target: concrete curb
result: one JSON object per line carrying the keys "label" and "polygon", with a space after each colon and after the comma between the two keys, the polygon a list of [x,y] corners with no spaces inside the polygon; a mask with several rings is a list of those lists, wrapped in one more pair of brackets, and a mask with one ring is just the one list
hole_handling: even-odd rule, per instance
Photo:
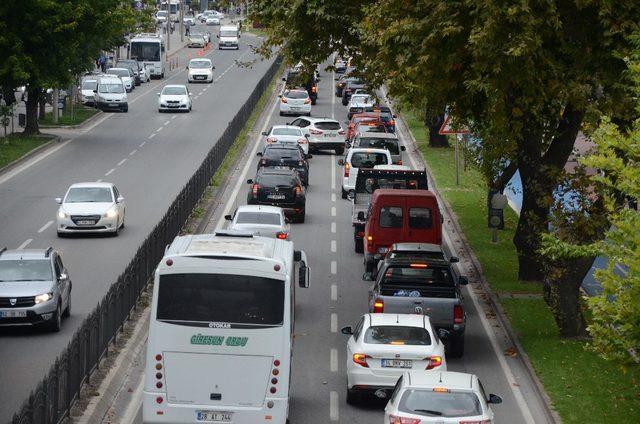
{"label": "concrete curb", "polygon": [[[558,413],[553,409],[551,399],[545,390],[543,385],[539,379],[526,352],[520,343],[516,334],[511,326],[510,322],[499,302],[498,298],[493,292],[483,273],[481,265],[462,230],[456,216],[448,202],[439,195],[442,205],[450,219],[451,223],[461,239],[465,252],[470,260],[473,267],[479,277],[480,282],[483,289],[491,306],[494,310],[501,326],[504,328],[509,340],[515,346],[519,359],[531,380],[534,388],[543,402],[548,422],[559,424],[563,422]],[[399,122],[402,129],[402,133],[406,135],[413,145],[412,148],[424,166],[430,180],[431,185],[430,190],[437,191],[434,177],[432,172],[418,148],[417,141],[399,113],[396,122]]]}
{"label": "concrete curb", "polygon": [[135,326],[131,336],[117,356],[108,373],[96,390],[100,395],[93,398],[88,403],[81,416],[73,418],[73,422],[77,424],[90,424],[102,422],[112,406],[118,394],[122,388],[130,374],[134,359],[140,354],[141,350],[145,348],[147,337],[147,331],[150,315],[150,306],[147,306],[143,311]]}
{"label": "concrete curb", "polygon": [[46,125],[40,125],[39,127],[43,129],[78,129],[82,128],[87,125],[92,123],[97,120],[105,113],[97,109],[97,113],[83,121],[82,123],[73,125],[60,125],[56,126]]}
{"label": "concrete curb", "polygon": [[4,174],[24,163],[41,153],[51,148],[55,147],[56,144],[61,142],[61,137],[56,135],[44,134],[40,137],[46,138],[50,138],[51,140],[44,144],[33,149],[21,157],[0,168],[0,175]]}

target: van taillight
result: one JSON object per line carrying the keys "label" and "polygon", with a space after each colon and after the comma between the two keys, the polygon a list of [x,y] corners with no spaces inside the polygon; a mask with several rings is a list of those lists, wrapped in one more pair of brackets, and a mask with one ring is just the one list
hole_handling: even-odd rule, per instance
{"label": "van taillight", "polygon": [[257,196],[260,186],[259,184],[253,184],[252,188],[252,192],[254,196]]}
{"label": "van taillight", "polygon": [[350,173],[350,165],[347,161],[344,166],[344,176],[345,178],[349,177]]}
{"label": "van taillight", "polygon": [[460,324],[464,323],[464,311],[462,305],[456,305],[455,304],[453,313],[454,315],[454,324]]}
{"label": "van taillight", "polygon": [[281,102],[283,103],[287,103],[287,101],[285,97],[284,96],[281,98]]}
{"label": "van taillight", "polygon": [[397,163],[397,165],[403,165],[402,159],[401,161],[400,159]]}
{"label": "van taillight", "polygon": [[374,302],[374,308],[373,312],[376,313],[383,313],[384,311],[384,303],[382,299],[376,299]]}

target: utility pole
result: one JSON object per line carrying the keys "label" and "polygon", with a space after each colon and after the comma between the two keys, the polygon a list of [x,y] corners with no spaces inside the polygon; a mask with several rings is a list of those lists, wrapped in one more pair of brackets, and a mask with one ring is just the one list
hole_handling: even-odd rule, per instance
{"label": "utility pole", "polygon": [[180,9],[179,18],[179,22],[180,38],[181,42],[184,42],[184,0],[180,0],[179,5]]}

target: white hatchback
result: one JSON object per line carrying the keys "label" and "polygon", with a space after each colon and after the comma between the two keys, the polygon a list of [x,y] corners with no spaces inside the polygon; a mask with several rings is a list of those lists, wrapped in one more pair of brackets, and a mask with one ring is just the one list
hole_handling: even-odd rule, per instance
{"label": "white hatchback", "polygon": [[228,228],[231,230],[236,230],[250,232],[256,235],[266,237],[272,237],[284,240],[289,240],[290,226],[285,216],[282,208],[273,206],[257,205],[244,205],[238,207],[233,215],[226,215],[225,219],[231,222]]}
{"label": "white hatchback", "polygon": [[188,71],[188,83],[197,82],[201,82],[212,83],[214,78],[213,77],[213,71],[215,67],[210,59],[206,58],[195,58],[190,60],[186,68]]}
{"label": "white hatchback", "polygon": [[445,348],[427,315],[377,313],[379,314],[365,314],[353,328],[349,326],[342,328],[342,333],[350,335],[347,345],[347,403],[352,404],[360,400],[363,395],[374,395],[380,398],[386,398],[402,374],[407,370],[421,370],[446,371]]}
{"label": "white hatchback", "polygon": [[57,235],[61,237],[67,234],[92,232],[103,233],[111,233],[117,236],[120,230],[125,224],[125,200],[114,184],[103,182],[76,183],[70,186],[64,197],[55,199],[60,206],[56,216]]}
{"label": "white hatchback", "polygon": [[288,125],[273,125],[270,130],[262,133],[265,138],[264,141],[264,147],[273,144],[290,144],[297,143],[302,149],[306,156],[309,152],[309,145],[308,140],[301,128]]}
{"label": "white hatchback", "polygon": [[292,114],[298,116],[304,115],[309,116],[311,115],[311,100],[306,90],[296,89],[291,90],[285,90],[280,96],[280,116],[288,115]]}
{"label": "white hatchback", "polygon": [[135,87],[134,81],[131,72],[128,68],[111,68],[106,71],[106,75],[114,75],[120,78],[124,85],[127,92],[131,92]]}
{"label": "white hatchback", "polygon": [[475,423],[493,423],[494,414],[489,405],[494,404],[499,404],[503,401],[500,396],[493,394],[487,395],[480,381],[476,375],[457,372],[444,372],[432,373],[412,370],[404,373],[398,381],[395,387],[390,399],[385,408],[384,424],[422,424],[435,423],[442,424]]}
{"label": "white hatchback", "polygon": [[181,111],[190,112],[192,108],[191,94],[185,85],[166,85],[163,89],[161,93],[157,93],[159,98],[158,103],[159,112],[170,111]]}
{"label": "white hatchback", "polygon": [[373,168],[377,165],[387,165],[393,163],[391,154],[388,150],[384,149],[356,148],[350,148],[344,159],[339,159],[338,164],[343,167],[342,198],[346,199],[348,195],[349,191],[355,190],[358,168]]}

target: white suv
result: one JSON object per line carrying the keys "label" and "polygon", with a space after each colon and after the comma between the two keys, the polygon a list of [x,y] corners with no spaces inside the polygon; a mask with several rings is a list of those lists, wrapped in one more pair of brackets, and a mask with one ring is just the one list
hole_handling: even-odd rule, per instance
{"label": "white suv", "polygon": [[309,141],[309,151],[326,150],[334,150],[337,155],[343,154],[345,149],[344,137],[345,133],[337,120],[329,118],[299,117],[286,125],[293,125],[301,128],[305,136]]}

